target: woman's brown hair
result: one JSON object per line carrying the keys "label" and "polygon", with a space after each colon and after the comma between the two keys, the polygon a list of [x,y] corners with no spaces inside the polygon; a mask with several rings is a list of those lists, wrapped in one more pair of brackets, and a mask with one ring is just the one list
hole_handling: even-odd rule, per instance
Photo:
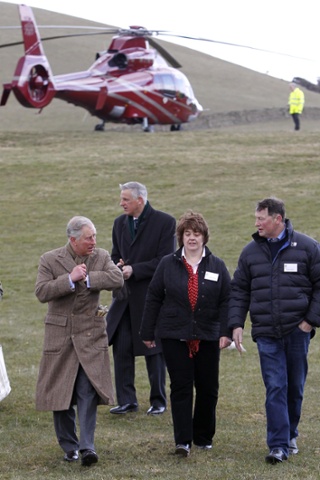
{"label": "woman's brown hair", "polygon": [[191,230],[195,232],[198,232],[203,235],[203,242],[205,246],[209,239],[209,229],[207,224],[203,216],[199,213],[194,212],[190,210],[185,213],[179,218],[176,231],[177,235],[177,240],[179,247],[183,247],[183,237],[185,230]]}

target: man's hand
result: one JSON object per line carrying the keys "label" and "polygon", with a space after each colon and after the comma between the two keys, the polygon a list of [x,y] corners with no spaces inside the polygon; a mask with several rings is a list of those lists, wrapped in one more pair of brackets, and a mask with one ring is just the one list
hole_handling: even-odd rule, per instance
{"label": "man's hand", "polygon": [[233,330],[233,340],[237,349],[241,354],[243,352],[242,347],[243,331],[242,327],[238,327]]}
{"label": "man's hand", "polygon": [[304,320],[299,324],[299,327],[302,331],[306,333],[310,333],[312,330],[312,326]]}
{"label": "man's hand", "polygon": [[132,266],[128,265],[124,265],[122,268],[123,276],[124,280],[128,280],[131,276],[133,272]]}
{"label": "man's hand", "polygon": [[156,344],[154,340],[152,341],[143,341],[143,342],[146,346],[146,347],[150,349],[151,348],[157,347],[156,346]]}
{"label": "man's hand", "polygon": [[72,272],[70,273],[70,277],[73,283],[85,279],[87,275],[87,269],[85,264],[80,264],[73,268]]}
{"label": "man's hand", "polygon": [[133,271],[132,266],[128,265],[127,264],[128,261],[125,261],[121,258],[117,264],[117,265],[122,271],[124,280],[128,280],[131,276],[133,273]]}

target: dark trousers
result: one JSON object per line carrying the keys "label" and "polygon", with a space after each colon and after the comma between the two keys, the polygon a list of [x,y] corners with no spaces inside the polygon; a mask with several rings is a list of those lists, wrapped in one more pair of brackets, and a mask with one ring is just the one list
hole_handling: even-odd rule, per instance
{"label": "dark trousers", "polygon": [[[94,436],[96,424],[96,420],[98,399],[98,395],[90,382],[82,367],[80,365],[75,384],[72,404],[68,410],[53,412],[54,424],[57,438],[60,445],[64,452],[68,452],[74,450],[81,450],[90,449],[94,450]],[[76,431],[76,413],[73,405],[76,403],[80,430],[80,442]]]}
{"label": "dark trousers", "polygon": [[298,436],[298,426],[301,414],[302,405],[305,381],[307,377],[308,367],[307,357],[310,339],[310,333],[303,332],[298,326],[294,331],[284,337],[279,339],[267,337],[258,337],[257,340],[262,375],[266,389],[267,442],[269,449],[280,448],[288,455],[289,440]]}
{"label": "dark trousers", "polygon": [[[129,403],[138,403],[134,382],[135,380],[135,360],[132,337],[130,315],[128,308],[124,314],[120,322],[113,340],[113,353],[114,363],[115,381],[117,400],[119,405],[123,405]],[[166,392],[165,388],[166,368],[164,358],[162,353],[145,356],[146,365],[147,369],[150,386],[150,405],[166,407]]]}
{"label": "dark trousers", "polygon": [[293,123],[294,121],[295,130],[300,130],[300,114],[296,113],[294,113],[293,115],[292,113]]}
{"label": "dark trousers", "polygon": [[[219,365],[220,353],[218,341],[200,341],[199,350],[193,358],[189,358],[189,351],[186,342],[172,339],[162,339],[162,346],[171,382],[170,386],[171,392],[170,396],[172,416],[174,429],[175,444],[184,444],[211,445],[216,427],[216,407],[218,399],[219,381]],[[195,386],[195,399],[193,411],[193,392]]]}

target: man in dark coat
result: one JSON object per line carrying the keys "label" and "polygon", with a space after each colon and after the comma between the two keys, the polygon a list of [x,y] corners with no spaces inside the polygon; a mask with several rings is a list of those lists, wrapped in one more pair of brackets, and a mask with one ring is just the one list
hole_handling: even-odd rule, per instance
{"label": "man in dark coat", "polygon": [[308,369],[307,357],[310,339],[315,334],[315,328],[320,326],[320,251],[318,242],[304,234],[294,231],[290,220],[285,218],[285,207],[281,200],[274,198],[268,198],[258,202],[255,213],[257,232],[252,236],[253,240],[242,250],[232,283],[229,311],[229,326],[233,331],[233,339],[237,348],[241,352],[242,334],[248,309],[250,313],[252,328],[252,338],[257,344],[262,375],[266,391],[267,443],[270,451],[266,458],[267,463],[275,464],[287,459],[289,454],[298,454],[297,439],[305,383]]}
{"label": "man in dark coat", "polygon": [[162,414],[166,408],[166,400],[165,381],[166,369],[160,342],[157,342],[157,347],[150,350],[143,343],[139,335],[140,328],[147,289],[159,262],[164,255],[174,252],[175,248],[175,233],[176,223],[173,217],[163,212],[153,209],[147,199],[147,190],[145,186],[137,182],[129,182],[120,186],[120,205],[125,213],[115,219],[112,235],[113,244],[111,257],[117,266],[122,269],[125,282],[125,287],[114,297],[107,316],[107,328],[109,344],[113,346],[115,381],[118,406],[111,409],[109,413],[122,414],[138,410],[138,403],[134,384],[135,374],[135,357],[144,355],[150,383],[150,407],[147,413],[153,415]]}

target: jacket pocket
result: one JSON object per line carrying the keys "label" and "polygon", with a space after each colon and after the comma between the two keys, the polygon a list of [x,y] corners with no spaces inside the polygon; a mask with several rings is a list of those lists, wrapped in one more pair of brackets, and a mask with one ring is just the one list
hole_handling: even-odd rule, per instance
{"label": "jacket pocket", "polygon": [[45,354],[59,354],[66,340],[66,335],[65,328],[67,324],[67,316],[63,315],[53,314],[48,314],[45,319],[44,351]]}
{"label": "jacket pocket", "polygon": [[96,350],[108,350],[108,340],[106,328],[106,321],[105,317],[96,317],[98,316],[94,317],[94,345],[93,345]]}
{"label": "jacket pocket", "polygon": [[65,327],[67,323],[67,317],[66,315],[54,314],[48,314],[45,319],[45,324],[55,325]]}

